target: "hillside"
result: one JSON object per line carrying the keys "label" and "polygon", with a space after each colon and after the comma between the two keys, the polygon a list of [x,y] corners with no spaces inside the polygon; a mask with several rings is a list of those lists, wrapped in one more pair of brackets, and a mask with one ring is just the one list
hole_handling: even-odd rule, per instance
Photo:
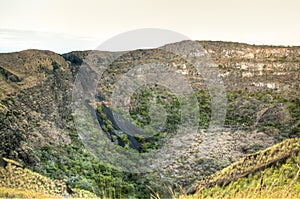
{"label": "hillside", "polygon": [[21,164],[15,161],[8,159],[4,158],[0,160],[1,164],[0,171],[0,197],[14,197],[23,198],[27,197],[32,198],[66,198],[64,197],[75,198],[81,197],[90,198],[95,198],[97,195],[78,189],[70,190],[64,182],[57,180],[52,180],[37,173],[33,172],[28,169],[24,168]]}
{"label": "hillside", "polygon": [[[299,97],[300,85],[300,47],[266,46],[258,46],[238,43],[202,41],[198,42],[208,54],[213,66],[218,72],[224,83],[227,104],[224,125],[212,132],[209,128],[213,107],[211,101],[212,94],[205,83],[205,77],[197,72],[194,66],[185,58],[165,50],[169,48],[180,49],[189,44],[187,41],[168,45],[158,49],[137,50],[123,53],[117,53],[94,51],[78,51],[60,55],[50,51],[30,50],[12,53],[0,53],[0,157],[8,158],[19,162],[27,168],[49,178],[66,182],[72,188],[84,189],[102,196],[112,193],[127,196],[148,197],[151,192],[146,186],[152,187],[166,197],[170,196],[166,187],[170,186],[177,191],[181,186],[187,189],[201,180],[219,171],[243,157],[264,149],[287,139],[300,137],[300,101]],[[126,73],[138,65],[144,65],[150,63],[159,64],[164,63],[168,68],[185,77],[193,90],[193,96],[198,102],[198,107],[194,106],[189,112],[199,112],[199,132],[190,135],[186,129],[186,136],[178,137],[175,133],[180,125],[180,99],[166,87],[152,84],[141,87],[132,95],[129,119],[125,117],[127,126],[126,131],[121,131],[112,115],[118,111],[109,105],[109,101],[118,82]],[[159,151],[163,156],[153,172],[147,173],[137,173],[125,172],[109,164],[101,158],[104,153],[103,148],[99,147],[100,140],[110,142],[115,149],[143,154]],[[103,72],[100,79],[92,85],[82,84],[86,97],[83,108],[91,113],[87,117],[75,114],[74,91],[74,84],[80,70],[91,71],[83,80],[89,82],[100,69],[99,65],[112,62]],[[158,123],[154,136],[147,138],[131,135],[150,123],[153,112],[150,107],[155,96],[157,104],[165,109],[165,115],[155,116],[166,120],[165,126]],[[82,120],[93,137],[88,145],[82,141],[81,129],[76,124],[76,117]],[[93,69],[83,63],[88,61],[92,61]],[[90,153],[90,149],[94,150],[94,154]],[[182,143],[179,148],[177,143]]]}
{"label": "hillside", "polygon": [[[238,197],[254,198],[261,197],[288,197],[295,198],[299,197],[299,181],[300,169],[299,162],[300,141],[298,137],[297,139],[289,139],[266,149],[252,154],[250,154],[229,166],[199,182],[197,186],[191,189],[179,198],[196,198],[219,197],[225,198]],[[75,189],[67,191],[67,187],[64,182],[56,180],[51,180],[41,175],[24,168],[21,164],[15,161],[4,158],[1,160],[0,175],[0,196],[2,197],[59,198],[68,197],[70,198],[75,197],[92,198],[96,195],[82,190]],[[196,192],[194,195],[186,195]],[[176,197],[175,192],[173,196]]]}
{"label": "hillside", "polygon": [[297,139],[289,139],[266,149],[246,156],[242,158],[238,161],[199,182],[197,186],[189,190],[188,194],[194,193],[194,195],[187,196],[182,196],[182,198],[202,198],[215,197],[230,198],[234,197],[251,198],[298,198],[300,195],[299,187],[300,163],[299,155],[300,147],[300,141],[298,137]]}

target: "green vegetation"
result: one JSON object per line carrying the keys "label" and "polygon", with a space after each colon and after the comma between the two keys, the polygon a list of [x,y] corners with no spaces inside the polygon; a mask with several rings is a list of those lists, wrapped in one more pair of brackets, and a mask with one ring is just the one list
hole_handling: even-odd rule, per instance
{"label": "green vegetation", "polygon": [[[300,196],[300,144],[300,138],[296,138],[294,139],[288,139],[267,149],[254,153],[240,159],[240,160],[208,177],[198,183],[197,187],[192,188],[187,193],[183,188],[179,192],[174,191],[170,186],[168,190],[173,199],[179,198],[182,199],[217,198],[299,198]],[[152,197],[158,199],[160,198],[160,194],[151,188],[152,192]]]}
{"label": "green vegetation", "polygon": [[83,189],[95,193],[99,196],[104,197],[108,196],[112,193],[118,196],[128,197],[135,189],[135,184],[129,180],[125,173],[116,170],[102,163],[82,146],[76,146],[72,145],[65,145],[55,149],[49,146],[45,147],[42,152],[41,160],[42,164],[39,168],[35,168],[35,171],[51,178],[64,180],[69,184],[71,188]]}
{"label": "green vegetation", "polygon": [[[151,123],[151,125],[156,126],[155,121],[151,121],[150,112],[150,106],[154,103],[153,105],[159,105],[166,110],[167,118],[165,124],[160,124],[162,129],[166,132],[171,133],[176,131],[177,127],[180,122],[181,111],[180,110],[180,104],[178,100],[174,94],[170,93],[167,89],[157,85],[148,85],[138,89],[132,97],[132,105],[130,108],[130,114],[133,122],[142,127]],[[157,115],[158,118],[162,116]],[[151,118],[154,119],[156,118]]]}
{"label": "green vegetation", "polygon": [[0,160],[5,166],[0,168],[0,197],[28,197],[32,198],[36,197],[41,198],[62,198],[66,196],[73,197],[95,198],[97,196],[90,192],[78,189],[73,189],[72,193],[68,193],[66,184],[62,181],[58,180],[51,180],[51,179],[25,168],[19,163],[13,160],[4,158]]}
{"label": "green vegetation", "polygon": [[293,139],[288,139],[282,142],[264,150],[248,155],[242,158],[238,161],[226,168],[218,172],[217,172],[200,183],[199,183],[198,187],[210,187],[216,185],[220,186],[224,186],[233,181],[246,176],[255,172],[263,169],[271,165],[280,161],[284,161],[287,158],[291,156],[300,152],[300,138],[291,138]]}
{"label": "green vegetation", "polygon": [[299,152],[297,155],[295,154],[282,163],[278,163],[270,167],[252,174],[250,174],[246,177],[240,178],[236,180],[231,182],[226,186],[216,186],[209,188],[200,189],[195,195],[191,196],[185,195],[179,198],[233,198],[300,198],[300,193],[299,189],[300,185],[299,178],[300,169],[299,165],[300,159]]}
{"label": "green vegetation", "polygon": [[[32,153],[32,157],[37,157],[39,160],[39,166],[31,166],[31,169],[45,176],[55,179],[67,181],[71,188],[83,189],[91,192],[95,192],[98,196],[107,196],[112,193],[116,196],[132,196],[133,192],[135,196],[149,196],[150,190],[144,187],[150,181],[140,177],[114,170],[97,159],[85,149],[81,143],[75,130],[71,128],[67,130],[72,140],[72,145],[60,145],[58,146],[46,145],[41,149],[41,153]],[[233,128],[242,127],[249,130],[257,128],[268,133],[277,128],[282,132],[280,136],[274,135],[278,140],[290,137],[299,137],[299,100],[291,98],[285,98],[270,92],[262,93],[243,91],[232,91],[227,93],[228,101],[228,107],[226,124]],[[203,129],[208,126],[211,112],[210,97],[208,91],[200,91],[195,94],[199,102],[200,116],[200,125]],[[141,152],[146,152],[152,149],[156,149],[163,140],[172,134],[172,130],[167,128],[162,132],[156,133],[152,140],[146,140],[142,137],[138,136],[135,137],[141,145]],[[157,102],[163,101],[162,105],[166,107],[168,114],[169,120],[179,124],[178,119],[180,115],[175,111],[172,112],[172,106],[176,108],[180,108],[177,100],[171,95],[167,98],[159,96]],[[143,119],[137,121],[142,125],[147,123],[147,114],[144,115],[139,113],[140,110],[148,110],[147,106],[150,98],[144,98],[138,95],[136,100],[141,100],[136,105],[142,109],[132,109],[132,115],[140,115]],[[4,111],[3,117],[8,117],[6,111],[18,101],[12,98],[1,102],[1,106]],[[103,128],[108,132],[112,130],[112,126],[106,115],[102,113],[102,107],[97,107],[105,124]],[[258,117],[257,112],[266,108],[266,112]],[[127,143],[128,139],[127,135],[122,135],[123,142]],[[16,116],[12,113],[9,113],[11,118]],[[11,134],[11,136],[17,136],[17,134]],[[144,100],[146,103],[139,103]],[[16,137],[11,139],[16,141]],[[199,160],[199,165],[203,160]],[[259,146],[255,151],[260,149]],[[92,126],[94,124],[86,124]],[[23,141],[26,138],[22,137]]]}
{"label": "green vegetation", "polygon": [[[227,112],[225,126],[234,129],[241,129],[250,131],[256,128],[260,131],[275,137],[276,140],[281,141],[287,138],[298,137],[300,136],[300,101],[297,97],[281,95],[278,93],[271,91],[260,91],[235,90],[226,92],[227,98]],[[176,96],[168,93],[167,91],[157,87],[147,87],[136,93],[130,112],[133,122],[138,124],[138,126],[143,126],[150,123],[149,109],[150,103],[154,96],[156,96],[156,103],[161,103],[168,113],[168,117],[165,126],[164,132],[171,134],[176,130],[176,125],[180,124],[181,117],[180,108],[180,104]],[[211,114],[211,104],[209,92],[206,90],[198,90],[195,95],[198,101],[200,128],[207,128],[209,125]],[[280,132],[280,134],[274,134],[274,130]],[[191,112],[196,110],[190,110]]]}
{"label": "green vegetation", "polygon": [[[72,197],[88,196],[109,197],[113,198],[144,197],[150,196],[150,189],[160,192],[164,192],[163,182],[154,174],[135,174],[123,172],[94,157],[86,148],[96,146],[97,155],[113,153],[114,147],[105,150],[97,146],[103,137],[97,126],[96,118],[81,117],[85,125],[74,127],[72,111],[72,91],[79,66],[90,51],[69,53],[62,56],[48,51],[29,50],[16,53],[0,54],[0,157],[6,157],[22,163],[27,169],[15,161],[7,160],[10,164],[0,169],[0,197],[65,197],[66,182],[75,193]],[[207,178],[199,186],[199,194],[192,197],[249,197],[256,194],[260,197],[299,197],[299,183],[298,178],[300,123],[300,113],[299,86],[297,82],[299,71],[299,47],[290,48],[287,56],[287,48],[269,47],[262,46],[258,47],[235,43],[211,42],[199,42],[208,49],[224,80],[228,99],[225,126],[227,132],[242,130],[255,138],[256,133],[261,140],[265,138],[272,143],[287,140],[271,148],[246,156],[239,161]],[[182,122],[183,113],[181,108],[189,99],[180,99],[167,88],[157,85],[146,85],[137,90],[132,97],[129,120],[138,127],[143,127],[145,131],[154,135],[151,139],[138,135],[132,137],[114,128],[114,124],[103,111],[103,106],[97,107],[102,129],[113,143],[124,142],[120,150],[132,150],[132,140],[137,139],[139,152],[146,153],[159,148],[173,136]],[[185,76],[194,90],[199,106],[184,110],[193,113],[199,110],[199,127],[203,129],[208,128],[212,110],[209,92],[200,74],[183,58],[160,49],[140,50],[126,53],[113,62],[103,74],[97,85],[97,89],[107,100],[114,89],[114,83],[133,67],[149,63],[164,63],[168,68],[188,72]],[[205,163],[213,169],[211,173],[205,173],[206,176],[232,162],[231,157],[224,163],[220,161],[206,161],[211,157],[219,157],[208,153],[210,157],[194,158],[188,166],[184,159],[174,162],[169,172],[161,178],[186,186],[190,183],[187,179],[176,179],[186,167],[201,168]],[[81,141],[76,130],[90,130],[92,141],[85,147]],[[258,151],[266,146],[260,143],[251,145],[250,149],[244,150],[241,154]],[[108,56],[113,58],[109,52],[99,52],[99,61],[107,61]],[[150,106],[154,104],[166,111],[161,116]],[[280,88],[267,88],[266,83],[278,84]],[[191,168],[188,174],[198,177]],[[200,140],[190,140],[196,144],[200,144]],[[240,138],[233,137],[237,143],[241,142]],[[155,125],[154,129],[149,128],[148,124]],[[86,87],[89,93],[91,88]],[[222,153],[217,151],[212,153]]]}

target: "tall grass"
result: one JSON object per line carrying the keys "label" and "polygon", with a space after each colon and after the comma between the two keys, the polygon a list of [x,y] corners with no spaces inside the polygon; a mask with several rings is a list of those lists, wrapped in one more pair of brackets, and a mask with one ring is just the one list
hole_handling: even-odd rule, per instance
{"label": "tall grass", "polygon": [[[173,199],[178,198],[184,199],[205,198],[287,198],[300,198],[300,138],[295,138],[286,140],[267,149],[249,155],[243,158],[226,168],[216,173],[199,183],[196,190],[196,193],[188,195],[182,188],[181,191],[180,196],[171,189],[169,191]],[[160,198],[158,193],[153,191],[153,198],[158,199]]]}

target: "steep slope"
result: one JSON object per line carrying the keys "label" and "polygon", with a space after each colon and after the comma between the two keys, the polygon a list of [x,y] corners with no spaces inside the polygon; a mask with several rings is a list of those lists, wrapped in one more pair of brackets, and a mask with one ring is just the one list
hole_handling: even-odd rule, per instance
{"label": "steep slope", "polygon": [[3,99],[10,95],[17,94],[20,90],[32,87],[41,83],[46,80],[48,76],[57,70],[64,70],[68,68],[68,65],[62,57],[53,52],[49,51],[29,50],[13,53],[2,53],[0,57],[0,70],[1,94],[0,99]]}
{"label": "steep slope", "polygon": [[[211,57],[223,80],[226,88],[227,110],[224,128],[212,134],[207,134],[206,129],[210,123],[211,109],[210,95],[203,81],[203,77],[196,72],[194,67],[183,58],[160,49],[139,50],[128,52],[119,57],[117,53],[91,51],[73,52],[61,55],[49,51],[29,50],[20,52],[0,54],[0,156],[19,161],[33,170],[49,177],[67,181],[71,187],[77,187],[95,192],[100,195],[105,187],[109,187],[116,192],[124,194],[135,192],[139,196],[149,196],[149,190],[145,190],[145,184],[166,193],[161,184],[175,184],[179,186],[188,186],[198,179],[202,179],[229,165],[245,155],[263,149],[288,138],[300,137],[300,105],[299,94],[300,47],[257,46],[227,42],[199,42]],[[179,117],[177,111],[180,107],[176,98],[166,89],[150,85],[137,91],[132,98],[131,121],[139,125],[143,125],[149,123],[149,96],[158,92],[163,106],[168,108],[169,122],[163,132],[152,139],[135,138],[142,153],[152,150],[157,150],[165,143],[184,143],[183,148],[172,152],[175,158],[169,162],[162,162],[163,166],[152,174],[133,175],[115,170],[96,158],[86,150],[78,136],[74,123],[72,111],[72,93],[77,73],[81,65],[86,58],[93,58],[93,63],[97,64],[112,61],[111,65],[106,69],[97,85],[97,94],[108,100],[114,90],[116,82],[127,72],[137,65],[149,63],[164,63],[186,77],[194,90],[199,103],[201,131],[196,135],[187,136],[178,140],[172,138]],[[124,151],[132,144],[126,133],[120,137],[124,145]],[[103,132],[113,120],[106,116],[107,121],[102,127]],[[96,115],[97,107],[86,107],[91,109],[92,114]],[[179,48],[183,43],[170,44]],[[91,87],[86,87],[87,93],[91,93]],[[96,104],[100,101],[95,95]],[[95,57],[87,57],[93,53]],[[90,75],[85,79],[92,79]],[[109,107],[106,113],[110,113]],[[111,139],[108,135],[105,139]]]}
{"label": "steep slope", "polygon": [[283,198],[283,197],[296,198],[300,195],[299,187],[300,163],[299,155],[300,149],[300,138],[289,139],[264,150],[248,155],[242,158],[238,161],[199,182],[197,186],[189,190],[188,194],[198,192],[192,196],[184,196],[181,198],[199,198],[216,197],[229,198],[233,197],[260,198],[268,197]]}
{"label": "steep slope", "polygon": [[[1,156],[15,159],[31,165],[38,164],[39,159],[36,154],[39,153],[40,149],[47,144],[53,145],[57,145],[61,143],[70,144],[70,138],[68,134],[63,128],[67,128],[67,123],[70,118],[71,111],[70,106],[72,82],[73,77],[69,69],[68,63],[60,56],[52,52],[46,51],[29,50],[18,53],[0,54],[0,65],[10,70],[14,74],[18,74],[22,77],[19,82],[13,82],[9,79],[3,80],[5,82],[1,85],[2,93],[4,98],[1,102],[1,136],[0,152]],[[12,90],[6,90],[9,86]]]}
{"label": "steep slope", "polygon": [[24,168],[21,164],[15,161],[8,159],[4,158],[0,160],[1,164],[0,171],[0,197],[16,197],[45,198],[57,198],[72,197],[76,198],[80,197],[85,198],[95,198],[97,195],[78,189],[70,190],[64,182],[57,180],[52,180],[37,173],[33,172],[28,169]]}
{"label": "steep slope", "polygon": [[5,89],[8,84],[15,89],[6,93],[0,104],[0,157],[10,158],[22,163],[32,170],[51,178],[63,180],[69,183],[72,188],[77,187],[91,191],[95,190],[100,195],[106,191],[106,187],[111,187],[111,189],[123,189],[124,193],[133,188],[130,181],[120,184],[119,183],[124,178],[124,174],[113,170],[95,158],[85,148],[79,138],[73,123],[71,105],[73,83],[76,75],[76,67],[70,66],[70,63],[61,56],[55,53],[47,51],[30,50],[17,53],[0,54],[1,63],[10,69],[11,73],[24,75],[26,82],[23,87],[18,85],[8,79],[0,87]]}
{"label": "steep slope", "polygon": [[[168,137],[167,144],[185,143],[171,151],[173,160],[161,160],[162,162],[150,183],[152,187],[161,187],[160,184],[165,184],[186,186],[198,179],[212,174],[237,160],[246,154],[266,148],[285,139],[300,136],[299,125],[300,112],[299,103],[300,47],[258,46],[227,42],[211,42],[205,41],[200,43],[214,62],[214,67],[218,69],[219,76],[223,78],[226,90],[227,110],[224,128],[211,134],[205,130],[209,124],[212,110],[209,91],[205,84],[204,77],[196,71],[194,67],[183,57],[178,56],[164,50],[164,48],[147,50],[138,50],[126,53],[119,57],[103,72],[98,84],[98,94],[109,100],[117,87],[117,82],[127,73],[136,66],[153,63],[158,64],[162,63],[185,76],[194,90],[199,103],[201,127],[203,131],[196,135],[187,135],[179,139],[169,139],[168,135],[172,134],[180,113],[171,110],[179,109],[180,105],[175,106],[171,98],[166,97],[171,90],[159,91],[162,89],[154,85],[148,85],[143,89],[137,90],[132,98],[130,112],[133,122],[142,126],[149,123],[151,97],[156,96],[160,92],[164,97],[159,97],[160,104],[164,107],[173,107],[168,111],[167,126],[162,133],[157,135],[161,141]],[[158,149],[160,142],[153,141],[141,143],[144,150]],[[178,49],[184,46],[185,42],[166,45]]]}

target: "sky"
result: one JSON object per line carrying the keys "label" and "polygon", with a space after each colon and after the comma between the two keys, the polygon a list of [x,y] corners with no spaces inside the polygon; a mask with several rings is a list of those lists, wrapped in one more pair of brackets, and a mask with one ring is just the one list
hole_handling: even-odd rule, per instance
{"label": "sky", "polygon": [[[184,35],[193,40],[231,41],[252,44],[283,45],[300,46],[300,27],[299,23],[300,15],[300,0],[254,0],[250,1],[240,0],[143,0],[58,0],[0,0],[0,52],[12,52],[31,48],[51,50],[60,53],[78,50],[95,49],[104,42],[119,34],[137,29],[150,28],[166,29]],[[165,40],[162,42],[169,42],[173,40]]]}

